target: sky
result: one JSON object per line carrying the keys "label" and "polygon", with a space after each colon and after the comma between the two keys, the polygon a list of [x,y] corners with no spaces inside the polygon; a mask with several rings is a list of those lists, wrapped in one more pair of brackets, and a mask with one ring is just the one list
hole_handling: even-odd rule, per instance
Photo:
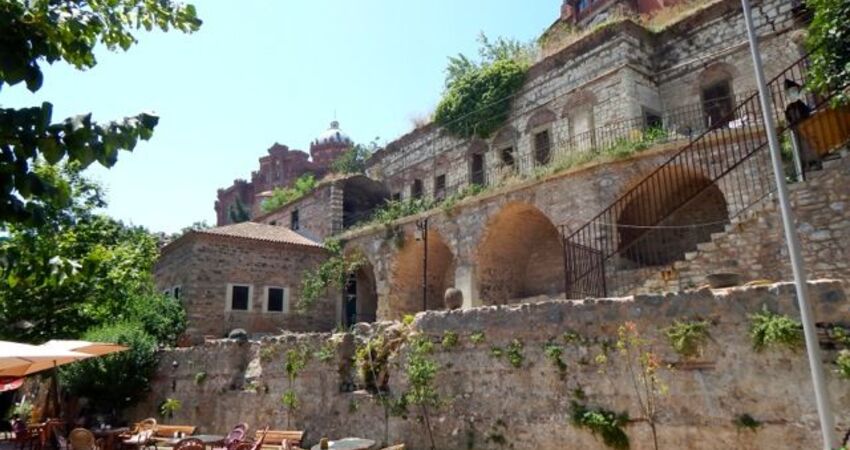
{"label": "sky", "polygon": [[355,142],[387,142],[411,130],[413,118],[425,116],[436,106],[442,91],[447,57],[461,52],[471,56],[477,53],[476,37],[482,31],[490,37],[505,36],[527,41],[537,38],[558,16],[560,0],[356,0],[193,0],[204,26],[197,33],[138,33],[139,44],[125,52],[114,53],[98,48],[98,66],[82,73],[61,62],[45,68],[45,86],[34,95],[20,85],[4,90],[0,102],[5,107],[33,106],[49,100],[54,106],[54,121],[90,111],[96,121],[108,121],[151,110],[161,117],[152,139],[137,146],[133,153],[121,152],[116,166],[107,170],[95,164],[86,172],[106,188],[110,216],[157,231],[173,232],[200,220],[214,225],[216,189],[229,186],[235,178],[248,178],[268,148],[276,142],[307,151],[311,140],[324,131],[335,116]]}

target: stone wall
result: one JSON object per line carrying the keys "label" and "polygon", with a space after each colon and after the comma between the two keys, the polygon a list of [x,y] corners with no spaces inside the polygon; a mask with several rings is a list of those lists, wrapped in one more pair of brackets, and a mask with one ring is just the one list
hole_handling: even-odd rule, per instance
{"label": "stone wall", "polygon": [[[782,224],[775,200],[771,197],[747,214],[726,227],[724,232],[715,234],[712,240],[699,245],[697,250],[687,254],[685,259],[658,273],[644,284],[641,291],[675,290],[705,284],[705,274],[724,272],[740,273],[744,281],[763,279],[774,280],[790,279],[792,276]],[[810,172],[808,181],[790,185],[790,198],[796,221],[807,271],[810,278],[829,276],[850,280],[850,190],[846,189],[850,181],[850,158],[844,157],[827,163],[824,171]]]}
{"label": "stone wall", "polygon": [[343,212],[342,203],[343,190],[338,183],[332,181],[324,183],[301,198],[267,214],[255,218],[254,221],[266,224],[291,228],[292,214],[297,210],[299,219],[299,227],[294,231],[314,241],[321,242],[326,238],[342,231],[342,216]]}
{"label": "stone wall", "polygon": [[[311,445],[321,437],[359,436],[384,441],[385,424],[389,442],[406,442],[409,449],[427,449],[427,435],[422,427],[419,409],[411,407],[406,414],[384,420],[384,410],[369,392],[355,390],[364,384],[351,362],[356,349],[370,337],[382,336],[385,342],[403,342],[406,334],[425,336],[435,342],[431,358],[438,366],[434,385],[442,403],[430,416],[438,449],[605,449],[602,443],[587,431],[570,425],[571,401],[627,413],[633,419],[624,427],[634,450],[652,449],[649,428],[639,409],[623,355],[609,350],[606,364],[597,357],[616,336],[619,325],[632,321],[664,363],[660,376],[669,392],[660,397],[657,422],[661,449],[806,449],[819,447],[819,431],[805,352],[770,348],[756,353],[748,334],[750,315],[765,309],[798,317],[792,284],[582,301],[548,301],[524,305],[483,307],[464,311],[419,313],[410,327],[395,322],[356,326],[351,334],[290,334],[257,342],[216,341],[192,348],[165,351],[148,399],[126,414],[129,420],[156,415],[157,405],[167,398],[180,399],[183,406],[168,423],[192,423],[202,432],[222,433],[243,420],[256,429],[265,426],[306,430],[306,442]],[[660,331],[675,319],[709,319],[711,337],[700,356],[685,360],[673,351]],[[822,281],[810,283],[815,320],[825,326],[850,324],[850,305],[839,283]],[[839,379],[833,370],[836,344],[821,336],[830,401],[842,431],[850,427],[850,381]],[[405,366],[411,348],[404,343],[390,352],[387,368],[389,393],[396,399],[408,389]],[[306,351],[311,355],[305,369],[290,383],[284,371],[288,350]],[[734,418],[747,413],[764,424],[755,431],[736,429]],[[300,403],[290,417],[282,405],[281,395],[292,388]],[[562,348],[563,372],[543,350],[548,343]],[[503,353],[514,339],[523,345],[514,353],[515,368]],[[456,347],[440,344],[449,331],[459,336]],[[478,344],[470,337],[475,333],[483,338]],[[495,356],[493,348],[501,349],[503,356]]]}
{"label": "stone wall", "polygon": [[[256,240],[196,234],[187,236],[167,247],[154,268],[154,275],[158,288],[164,290],[179,286],[181,291],[180,298],[186,309],[189,327],[186,332],[187,338],[193,342],[202,342],[204,336],[222,337],[235,328],[241,328],[251,333],[277,333],[282,330],[301,331],[330,331],[338,323],[337,296],[330,294],[318,300],[308,314],[297,313],[294,306],[298,301],[303,273],[321,263],[327,257],[323,249],[272,243]],[[253,288],[250,311],[227,311],[227,292],[229,283],[249,285]],[[289,312],[264,312],[265,287],[287,288],[289,292]]]}

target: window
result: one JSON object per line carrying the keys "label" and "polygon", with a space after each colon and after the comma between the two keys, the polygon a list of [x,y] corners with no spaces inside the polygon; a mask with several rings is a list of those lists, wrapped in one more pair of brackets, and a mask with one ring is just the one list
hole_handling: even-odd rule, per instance
{"label": "window", "polygon": [[485,163],[484,154],[480,153],[474,153],[471,157],[470,168],[471,180],[471,184],[475,185],[484,186],[485,184]]}
{"label": "window", "polygon": [[660,114],[650,110],[644,109],[644,129],[659,129],[663,128],[663,120]]}
{"label": "window", "polygon": [[423,188],[423,183],[421,179],[415,179],[412,185],[411,190],[411,197],[415,199],[421,198],[423,194],[424,189]]}
{"label": "window", "polygon": [[249,285],[233,284],[229,284],[227,294],[227,311],[251,311],[251,301],[252,287]]}
{"label": "window", "polygon": [[401,192],[396,192],[391,195],[391,201],[398,202],[399,202],[402,200],[402,196]]}
{"label": "window", "polygon": [[285,313],[289,311],[289,289],[278,287],[266,287],[266,294],[265,312],[274,312]]}
{"label": "window", "polygon": [[182,290],[181,286],[176,286],[172,288],[172,294],[175,299],[180,300],[182,294]]}
{"label": "window", "polygon": [[534,134],[534,141],[535,159],[538,164],[543,165],[550,163],[551,149],[551,142],[549,130],[544,130]]}
{"label": "window", "polygon": [[442,174],[435,177],[434,182],[434,197],[437,199],[441,199],[445,196],[446,182],[446,174]]}
{"label": "window", "polygon": [[293,211],[292,210],[290,217],[290,227],[291,229],[296,231],[300,229],[300,223],[299,210],[297,209]]}
{"label": "window", "polygon": [[515,164],[514,151],[513,147],[503,148],[500,152],[500,158],[503,165],[509,167],[513,167]]}
{"label": "window", "polygon": [[731,114],[734,108],[734,104],[732,96],[732,89],[730,81],[726,79],[711,84],[703,88],[701,93],[702,97],[703,109],[705,117],[705,126],[709,128],[721,127],[725,125],[732,119]]}

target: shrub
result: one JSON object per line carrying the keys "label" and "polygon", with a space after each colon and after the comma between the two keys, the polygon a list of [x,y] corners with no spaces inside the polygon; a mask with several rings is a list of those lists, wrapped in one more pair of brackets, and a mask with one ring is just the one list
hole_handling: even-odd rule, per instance
{"label": "shrub", "polygon": [[765,307],[762,312],[750,316],[751,324],[749,333],[753,344],[753,348],[757,351],[761,351],[769,347],[783,347],[788,349],[795,350],[802,348],[804,343],[803,331],[801,323],[785,315],[782,315],[771,312]]}
{"label": "shrub", "polygon": [[560,346],[551,342],[544,345],[544,353],[547,358],[558,370],[561,374],[566,371],[567,367],[563,360],[562,361],[563,348]]}
{"label": "shrub", "polygon": [[341,289],[345,286],[348,275],[354,272],[364,264],[366,258],[361,254],[357,253],[349,255],[344,255],[341,241],[330,239],[325,242],[325,247],[329,254],[327,259],[314,269],[305,271],[303,275],[300,296],[296,306],[297,312],[306,313],[326,291],[329,287],[334,286]]}
{"label": "shrub", "polygon": [[88,398],[95,411],[108,413],[114,410],[124,409],[145,396],[158,361],[156,353],[157,344],[155,339],[145,331],[139,323],[125,322],[95,328],[85,333],[81,339],[96,342],[111,342],[128,346],[129,350],[97,358],[93,358],[65,366],[60,369],[60,377],[68,392],[75,396]]}
{"label": "shrub", "polygon": [[261,208],[264,213],[268,213],[276,210],[302,197],[315,189],[318,183],[313,174],[308,173],[297,178],[291,187],[274,189],[271,196],[262,202]]}
{"label": "shrub", "polygon": [[478,332],[473,332],[470,336],[470,342],[471,342],[476,345],[483,343],[485,340],[485,333],[482,331],[476,331]]}
{"label": "shrub", "polygon": [[844,350],[840,351],[836,361],[838,368],[838,373],[840,377],[850,380],[850,350]]}
{"label": "shrub", "polygon": [[509,362],[513,367],[518,368],[522,367],[524,361],[524,357],[522,351],[525,345],[518,339],[514,339],[506,348],[506,353]]}
{"label": "shrub", "polygon": [[709,328],[711,324],[707,321],[674,321],[672,325],[663,330],[672,348],[680,355],[687,358],[699,356],[702,352],[706,340],[710,337]]}
{"label": "shrub", "polygon": [[590,409],[585,405],[576,402],[572,402],[571,423],[577,427],[587,429],[593,434],[601,437],[605,445],[611,448],[619,450],[630,449],[630,444],[629,439],[622,427],[628,422],[628,415],[625,413],[616,413],[601,408],[597,409]]}
{"label": "shrub", "polygon": [[[850,83],[850,48],[847,44],[850,40],[850,23],[847,19],[850,15],[850,0],[807,0],[806,5],[814,10],[814,17],[809,27],[807,44],[810,51],[809,85],[815,92],[824,93],[831,89],[845,87]],[[846,103],[849,99],[846,91],[837,98],[838,102]]]}
{"label": "shrub", "polygon": [[173,415],[182,408],[182,403],[180,400],[172,398],[167,398],[160,404],[159,411],[162,416],[166,418],[173,418]]}
{"label": "shrub", "polygon": [[459,341],[458,334],[454,332],[450,331],[446,331],[443,335],[442,340],[442,346],[446,349],[450,349],[456,347]]}
{"label": "shrub", "polygon": [[203,371],[201,371],[196,373],[194,377],[194,381],[196,385],[200,385],[203,384],[207,377],[207,373]]}

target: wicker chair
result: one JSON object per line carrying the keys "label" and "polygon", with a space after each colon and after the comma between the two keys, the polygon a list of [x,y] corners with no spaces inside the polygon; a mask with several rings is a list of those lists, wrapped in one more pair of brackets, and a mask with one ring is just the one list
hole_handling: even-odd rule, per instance
{"label": "wicker chair", "polygon": [[246,423],[241,423],[237,425],[229,432],[224,441],[224,447],[219,447],[215,450],[223,449],[230,450],[236,450],[237,445],[244,441],[249,427]]}
{"label": "wicker chair", "polygon": [[243,441],[238,443],[234,446],[232,450],[252,450],[254,446],[253,442],[249,441]]}
{"label": "wicker chair", "polygon": [[174,446],[174,450],[205,450],[205,444],[199,439],[190,437],[181,440]]}
{"label": "wicker chair", "polygon": [[84,428],[76,428],[69,433],[68,440],[68,444],[69,450],[96,450],[97,448],[95,437],[92,432]]}

